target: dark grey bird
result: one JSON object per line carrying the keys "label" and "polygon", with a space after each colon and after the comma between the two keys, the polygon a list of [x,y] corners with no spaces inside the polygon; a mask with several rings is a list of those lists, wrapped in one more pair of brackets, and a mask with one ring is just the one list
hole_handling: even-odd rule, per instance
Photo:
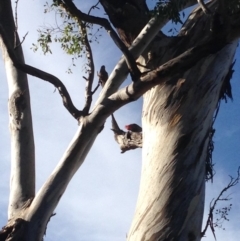
{"label": "dark grey bird", "polygon": [[107,73],[104,65],[102,65],[100,69],[99,73],[97,73],[97,74],[99,78],[99,85],[100,83],[102,87],[104,86],[108,78],[108,73]]}

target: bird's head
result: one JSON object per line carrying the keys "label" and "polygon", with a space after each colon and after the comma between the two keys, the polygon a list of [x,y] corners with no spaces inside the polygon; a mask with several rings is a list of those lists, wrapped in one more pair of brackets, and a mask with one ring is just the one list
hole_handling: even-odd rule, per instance
{"label": "bird's head", "polygon": [[125,125],[125,129],[130,130],[131,130],[131,129],[130,125]]}
{"label": "bird's head", "polygon": [[137,132],[142,132],[142,127],[141,127],[138,125],[134,123],[132,124],[125,125],[125,127],[128,131]]}

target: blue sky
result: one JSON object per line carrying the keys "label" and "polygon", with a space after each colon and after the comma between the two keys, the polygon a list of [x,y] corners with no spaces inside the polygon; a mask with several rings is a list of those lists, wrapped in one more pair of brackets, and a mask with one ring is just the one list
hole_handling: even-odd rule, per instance
{"label": "blue sky", "polygon": [[[73,179],[58,206],[56,210],[57,215],[52,218],[48,226],[46,241],[60,240],[103,241],[116,241],[124,240],[128,231],[134,213],[135,203],[137,198],[141,167],[141,149],[121,154],[110,130],[110,120],[107,120],[105,127],[97,139],[90,154]],[[55,167],[78,127],[76,122],[63,107],[60,96],[50,84],[38,79],[29,76],[34,127],[36,155],[37,191]],[[21,38],[29,31],[28,35],[23,45],[26,62],[45,71],[52,73],[63,81],[73,98],[74,103],[80,108],[83,106],[84,96],[83,61],[79,59],[77,63],[79,67],[73,70],[73,75],[68,75],[66,71],[71,62],[71,57],[65,55],[57,46],[53,46],[53,54],[45,56],[40,52],[34,53],[30,50],[31,44],[37,40],[37,28],[54,20],[54,16],[43,14],[43,2],[39,0],[28,0],[27,6],[24,1],[19,1],[19,31]],[[227,103],[222,102],[218,118],[215,124],[216,132],[214,139],[215,143],[215,150],[213,159],[217,173],[213,184],[209,183],[207,187],[206,206],[212,200],[229,181],[228,174],[236,176],[236,170],[240,163],[239,159],[240,155],[240,115],[239,111],[240,101],[240,48],[237,49],[235,71],[232,82],[234,100]],[[2,172],[2,180],[0,184],[0,226],[5,226],[7,219],[7,210],[9,190],[10,155],[10,141],[9,137],[7,107],[8,92],[3,61],[0,58],[0,80],[1,84],[0,95],[0,109],[1,113],[0,124],[1,137],[0,142],[1,147],[0,151],[1,155],[0,168]],[[93,47],[96,70],[105,63],[107,71],[111,71],[121,56],[106,33],[102,31],[102,41]],[[230,191],[232,197],[233,209],[229,215],[231,221],[224,224],[226,231],[216,230],[216,235],[219,241],[229,240],[234,241],[240,236],[239,225],[240,206],[238,202],[240,199],[239,186]],[[142,99],[136,102],[124,107],[115,114],[120,126],[134,122],[141,124],[141,107]],[[210,241],[214,239],[211,233],[208,233],[206,240]]]}

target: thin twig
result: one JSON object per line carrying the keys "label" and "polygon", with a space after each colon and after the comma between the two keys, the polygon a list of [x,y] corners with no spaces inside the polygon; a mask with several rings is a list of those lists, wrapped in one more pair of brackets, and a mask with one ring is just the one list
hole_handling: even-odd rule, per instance
{"label": "thin twig", "polygon": [[[27,35],[28,35],[28,31],[23,37],[22,41],[13,49],[17,49],[20,45],[21,46],[24,41],[25,41]],[[14,44],[14,46],[15,46],[15,45]]]}
{"label": "thin twig", "polygon": [[92,92],[92,95],[96,92],[100,85],[100,83],[98,83],[98,84],[94,89]]}
{"label": "thin twig", "polygon": [[14,39],[14,49],[16,49],[20,46],[21,46],[23,42],[24,42],[26,37],[28,34],[28,32],[24,35],[22,41],[17,45],[18,25],[18,17],[17,13],[18,5],[19,0],[16,0],[15,3],[15,24]]}
{"label": "thin twig", "polygon": [[96,8],[99,9],[97,6],[100,2],[99,0],[95,5],[91,6],[91,7],[88,12],[88,15],[90,15],[91,11]]}
{"label": "thin twig", "polygon": [[[226,201],[230,200],[229,195],[228,196],[224,198],[222,197],[224,193],[230,189],[232,187],[237,185],[240,180],[240,167],[238,167],[237,173],[237,177],[234,179],[231,175],[230,177],[230,181],[226,187],[222,189],[222,190],[216,199],[211,201],[209,211],[208,218],[206,222],[205,228],[204,229],[201,233],[201,237],[203,237],[205,234],[209,226],[210,226],[211,229],[215,239],[216,240],[215,232],[214,230],[213,213],[218,202],[221,201]],[[213,201],[213,205],[212,203]]]}
{"label": "thin twig", "polygon": [[16,48],[17,43],[17,39],[18,25],[18,21],[17,12],[18,4],[19,0],[16,0],[15,3],[15,24],[14,39],[14,48]]}

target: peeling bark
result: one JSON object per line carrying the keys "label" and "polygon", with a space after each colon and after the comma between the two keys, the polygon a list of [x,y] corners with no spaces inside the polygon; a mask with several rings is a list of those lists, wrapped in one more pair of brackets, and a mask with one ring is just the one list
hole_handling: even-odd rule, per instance
{"label": "peeling bark", "polygon": [[[170,86],[163,86],[155,88],[146,93],[144,97],[143,118],[143,144],[143,162],[140,188],[136,210],[132,225],[128,236],[128,240],[152,240],[172,240],[176,241],[187,240],[201,240],[201,229],[204,204],[205,182],[205,165],[207,150],[206,152],[210,128],[212,124],[212,118],[218,101],[223,79],[232,63],[237,43],[237,41],[231,45],[226,47],[214,57],[210,57],[206,61],[202,61],[191,70],[184,75],[185,83],[179,88],[184,90],[180,95],[171,95],[172,90]],[[202,69],[197,77],[194,75],[197,69]],[[150,141],[154,139],[154,143]]]}
{"label": "peeling bark", "polygon": [[3,228],[0,232],[0,241],[27,241],[26,234],[27,227],[27,223],[24,219],[18,218],[4,227]]}
{"label": "peeling bark", "polygon": [[[134,218],[128,236],[129,241],[141,240],[148,241],[162,240],[183,241],[201,240],[201,228],[204,205],[205,183],[205,165],[207,150],[206,150],[212,124],[213,115],[220,97],[223,82],[231,67],[238,41],[236,40],[218,52],[200,61],[191,69],[164,84],[153,88],[144,95],[143,115],[142,119],[143,129],[143,164],[139,194]],[[201,15],[196,11],[180,33],[189,36],[184,39],[178,38],[174,39],[175,43],[167,53],[164,48],[158,48],[156,40],[155,47],[158,56],[163,56],[155,60],[154,65],[158,65],[160,61],[165,61],[184,49],[194,45],[203,39],[198,36],[203,36],[203,29],[208,37],[210,33],[204,18],[197,20]]]}

